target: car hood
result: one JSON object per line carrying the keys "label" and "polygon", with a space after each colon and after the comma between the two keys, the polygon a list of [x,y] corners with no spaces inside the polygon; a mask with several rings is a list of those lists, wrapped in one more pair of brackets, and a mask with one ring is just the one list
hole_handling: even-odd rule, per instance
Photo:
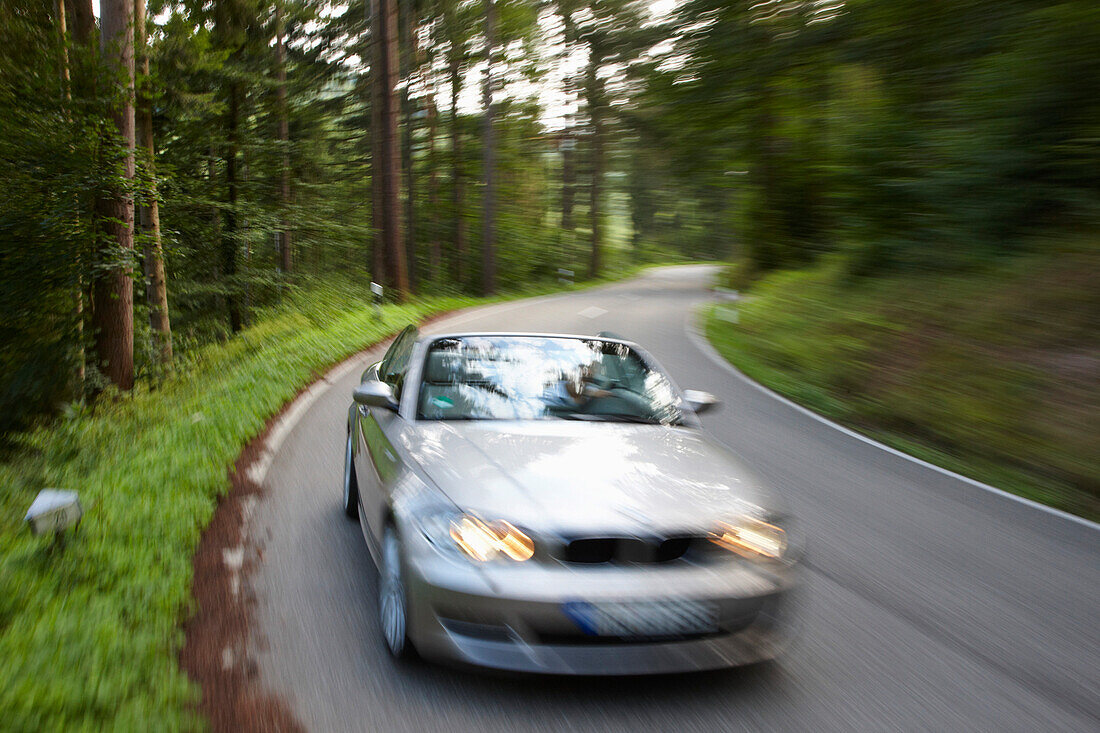
{"label": "car hood", "polygon": [[749,506],[775,509],[774,500],[729,451],[699,429],[623,423],[556,421],[461,421],[418,422],[405,447],[439,489],[464,510],[475,511],[489,519],[499,518],[540,531],[567,533],[684,531],[702,529]]}

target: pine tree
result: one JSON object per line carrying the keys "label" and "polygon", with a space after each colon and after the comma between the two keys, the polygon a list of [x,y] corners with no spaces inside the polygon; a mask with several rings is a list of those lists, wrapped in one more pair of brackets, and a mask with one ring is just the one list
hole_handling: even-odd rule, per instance
{"label": "pine tree", "polygon": [[120,389],[129,390],[133,385],[133,285],[130,260],[133,249],[133,198],[130,192],[135,174],[134,50],[132,27],[135,11],[131,0],[103,0],[101,7],[101,50],[106,68],[113,76],[113,129],[105,147],[109,151],[117,151],[118,161],[106,161],[108,165],[115,169],[111,189],[100,193],[96,205],[97,213],[106,237],[99,253],[101,260],[100,270],[93,280],[93,310],[92,321],[95,331],[96,357],[101,372]]}
{"label": "pine tree", "polygon": [[152,113],[152,99],[148,42],[146,34],[146,0],[135,0],[135,40],[141,73],[142,82],[139,97],[138,129],[143,159],[145,187],[140,208],[140,223],[144,234],[143,260],[150,325],[154,340],[154,353],[162,366],[171,365],[173,355],[172,338],[167,297],[167,279],[162,243],[156,173]]}

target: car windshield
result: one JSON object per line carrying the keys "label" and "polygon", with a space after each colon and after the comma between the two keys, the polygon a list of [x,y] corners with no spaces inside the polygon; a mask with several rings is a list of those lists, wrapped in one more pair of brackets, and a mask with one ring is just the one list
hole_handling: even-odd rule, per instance
{"label": "car windshield", "polygon": [[666,376],[648,366],[638,353],[625,344],[597,339],[525,336],[471,336],[433,341],[425,357],[418,400],[418,418],[432,420],[523,420],[550,419],[675,424],[681,421],[680,401]]}

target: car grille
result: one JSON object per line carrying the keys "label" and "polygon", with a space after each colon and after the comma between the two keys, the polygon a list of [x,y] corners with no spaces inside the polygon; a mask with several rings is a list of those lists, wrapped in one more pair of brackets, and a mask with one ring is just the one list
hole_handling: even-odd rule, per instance
{"label": "car grille", "polygon": [[637,636],[599,636],[585,635],[581,633],[541,633],[536,636],[537,643],[549,645],[592,646],[624,644],[653,644],[681,642],[720,637],[729,634],[724,631],[715,632],[641,637]]}
{"label": "car grille", "polygon": [[557,558],[565,562],[587,564],[610,563],[631,563],[638,564],[670,562],[681,558],[695,549],[706,545],[705,538],[688,535],[646,538],[632,537],[591,537],[575,538],[566,542],[554,553]]}

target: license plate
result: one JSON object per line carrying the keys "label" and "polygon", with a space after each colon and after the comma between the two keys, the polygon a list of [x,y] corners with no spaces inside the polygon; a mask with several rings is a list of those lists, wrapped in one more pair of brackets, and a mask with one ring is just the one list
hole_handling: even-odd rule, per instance
{"label": "license plate", "polygon": [[648,637],[690,635],[709,633],[717,630],[717,610],[715,604],[701,601],[685,600],[660,600],[653,601],[609,602],[595,603],[572,601],[563,604],[563,610],[585,634],[593,636],[634,637]]}

